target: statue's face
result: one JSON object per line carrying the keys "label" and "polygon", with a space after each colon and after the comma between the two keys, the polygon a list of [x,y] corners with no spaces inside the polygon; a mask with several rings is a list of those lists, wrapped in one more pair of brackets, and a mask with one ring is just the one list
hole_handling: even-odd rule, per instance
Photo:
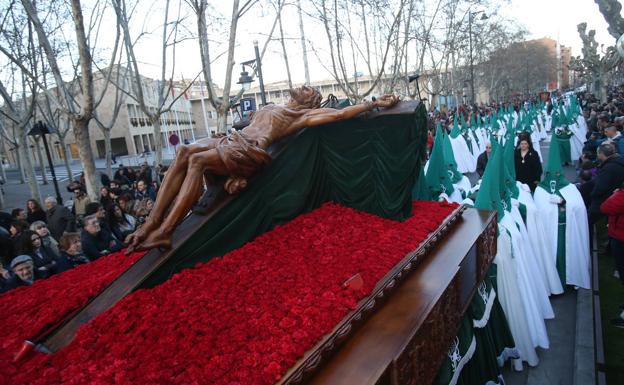
{"label": "statue's face", "polygon": [[291,98],[288,104],[294,107],[305,108],[319,108],[321,103],[322,97],[319,91],[314,88],[307,86],[303,86],[298,88],[292,89],[290,91]]}

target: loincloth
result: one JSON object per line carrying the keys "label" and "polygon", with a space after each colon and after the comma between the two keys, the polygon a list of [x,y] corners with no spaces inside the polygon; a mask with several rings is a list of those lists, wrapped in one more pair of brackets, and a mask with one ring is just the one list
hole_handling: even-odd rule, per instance
{"label": "loincloth", "polygon": [[232,176],[248,178],[257,172],[261,168],[271,162],[272,158],[266,151],[258,147],[256,140],[246,138],[239,132],[234,132],[230,135],[219,139],[216,149],[220,158],[229,174]]}

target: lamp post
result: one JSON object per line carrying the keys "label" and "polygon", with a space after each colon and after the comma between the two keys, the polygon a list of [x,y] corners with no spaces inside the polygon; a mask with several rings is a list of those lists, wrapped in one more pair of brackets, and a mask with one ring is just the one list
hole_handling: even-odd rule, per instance
{"label": "lamp post", "polygon": [[258,45],[258,40],[253,40],[255,55],[255,59],[247,61],[241,63],[242,67],[241,75],[237,84],[241,84],[242,88],[246,91],[250,88],[251,84],[254,80],[245,69],[245,67],[249,67],[255,70],[258,76],[260,89],[262,106],[267,105],[264,86],[261,63]]}
{"label": "lamp post", "polygon": [[28,133],[29,136],[33,136],[40,135],[43,141],[44,146],[49,166],[51,172],[57,198],[58,203],[61,204],[63,203],[59,188],[49,148],[46,137],[46,134],[51,134],[57,132],[53,129],[51,130],[46,124],[39,120]]}
{"label": "lamp post", "polygon": [[474,79],[473,58],[472,35],[472,21],[474,16],[480,13],[483,13],[480,19],[483,20],[487,20],[488,18],[484,11],[478,11],[474,12],[469,12],[469,41],[470,71],[471,93],[471,103],[474,104],[475,102]]}

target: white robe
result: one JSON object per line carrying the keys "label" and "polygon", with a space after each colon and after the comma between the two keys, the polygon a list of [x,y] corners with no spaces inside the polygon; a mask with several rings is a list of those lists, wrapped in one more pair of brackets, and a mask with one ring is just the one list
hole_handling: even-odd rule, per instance
{"label": "white robe", "polygon": [[514,199],[509,215],[512,219],[515,225],[512,231],[508,230],[512,238],[512,249],[515,257],[520,260],[528,281],[530,282],[529,286],[533,293],[533,297],[540,313],[543,319],[550,319],[554,318],[554,312],[550,303],[549,298],[550,293],[547,288],[540,271],[539,261],[533,252],[527,230],[518,207],[518,201]]}
{"label": "white robe", "polygon": [[528,325],[532,343],[534,347],[539,346],[546,349],[549,348],[549,341],[544,320],[544,313],[546,309],[550,304],[548,298],[542,296],[543,293],[538,290],[534,284],[534,277],[529,267],[529,263],[521,245],[521,236],[514,220],[509,214],[505,214],[500,223],[509,233],[511,240],[511,256],[516,262],[516,274],[519,290],[514,294],[520,297],[522,303],[525,309],[526,319]]}
{"label": "white robe", "polygon": [[525,205],[526,209],[526,226],[530,240],[530,244],[537,259],[538,266],[544,282],[549,293],[557,295],[563,293],[563,289],[556,267],[556,254],[554,259],[549,249],[549,245],[547,233],[545,230],[536,205],[530,193],[529,187],[517,182],[520,192],[518,199],[519,202]]}
{"label": "white robe", "polygon": [[[572,183],[558,190],[566,201],[566,232],[565,253],[566,275],[566,284],[577,286],[586,289],[590,289],[589,234],[586,209],[579,191]],[[558,205],[551,200],[551,193],[538,186],[534,195],[535,204],[540,212],[544,230],[549,241],[549,248],[550,258],[555,261],[557,256],[558,222],[559,218]]]}
{"label": "white robe", "polygon": [[573,134],[570,139],[571,151],[571,155],[572,161],[576,161],[581,157],[582,153],[583,146],[586,139],[584,135],[581,130],[576,123],[572,123],[568,127]]}
{"label": "white robe", "polygon": [[566,202],[566,251],[566,280],[568,284],[587,289],[591,288],[590,273],[589,234],[587,211],[580,193],[575,185],[571,184],[559,190]]}
{"label": "white robe", "polygon": [[584,138],[586,138],[587,133],[588,129],[586,121],[584,117],[585,116],[579,115],[576,120],[578,126],[580,131],[581,136]]}
{"label": "white robe", "polygon": [[458,167],[458,171],[463,174],[464,173],[469,173],[475,172],[476,168],[476,158],[472,155],[464,138],[462,135],[458,135],[455,139],[449,136],[453,152],[454,157]]}
{"label": "white robe", "polygon": [[524,302],[519,294],[523,293],[523,288],[519,283],[517,271],[517,260],[511,256],[511,239],[504,226],[499,224],[499,235],[497,241],[497,254],[494,261],[497,266],[497,294],[502,307],[507,319],[510,330],[520,355],[521,360],[525,361],[531,366],[537,366],[539,362],[532,336],[529,319],[533,319],[528,314]]}

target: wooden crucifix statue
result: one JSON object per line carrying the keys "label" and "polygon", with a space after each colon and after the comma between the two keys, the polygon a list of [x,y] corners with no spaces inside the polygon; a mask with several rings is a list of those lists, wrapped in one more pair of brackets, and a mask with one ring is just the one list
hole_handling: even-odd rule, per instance
{"label": "wooden crucifix statue", "polygon": [[320,108],[322,97],[319,91],[309,86],[303,86],[290,91],[291,97],[287,105],[267,105],[253,115],[249,125],[240,131],[236,131],[227,137],[202,139],[195,144],[182,146],[167,173],[159,192],[153,209],[143,225],[135,232],[127,237],[128,251],[156,248],[171,249],[171,235],[201,196],[203,192],[205,173],[216,176],[223,176],[227,178],[223,188],[230,194],[235,194],[247,187],[247,179],[272,160],[267,150],[271,144],[304,128],[348,119],[377,107],[390,108],[399,103],[399,97],[392,95],[385,95],[374,101],[347,107],[341,110],[329,108]]}

